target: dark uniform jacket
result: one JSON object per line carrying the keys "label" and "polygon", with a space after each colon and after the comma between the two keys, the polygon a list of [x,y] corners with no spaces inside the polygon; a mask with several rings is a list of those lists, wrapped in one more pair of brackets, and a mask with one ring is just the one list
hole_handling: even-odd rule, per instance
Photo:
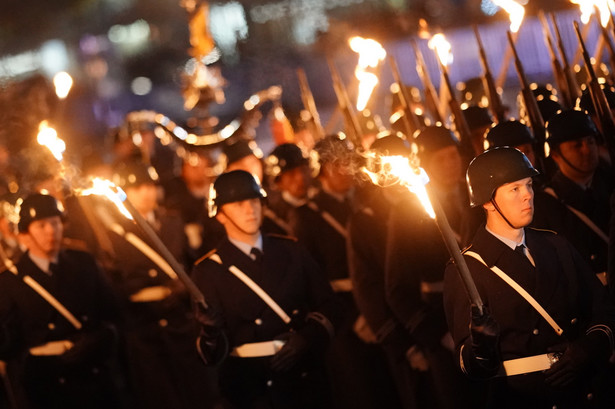
{"label": "dark uniform jacket", "polygon": [[[114,349],[116,332],[112,324],[117,318],[117,307],[114,297],[102,276],[93,258],[87,253],[71,250],[63,250],[60,254],[57,269],[50,275],[44,272],[25,254],[16,265],[19,275],[6,271],[0,273],[0,323],[2,330],[0,337],[0,358],[9,362],[13,384],[24,388],[30,407],[50,408],[117,407],[117,397],[107,367]],[[83,326],[79,331],[48,302],[21,280],[27,274],[42,286],[73,314]],[[50,342],[65,340],[73,342],[74,347],[60,356],[34,356],[29,353],[30,349]]]}
{"label": "dark uniform jacket", "polygon": [[[271,341],[293,329],[301,331],[308,326],[316,326],[321,337],[316,344],[326,344],[329,335],[326,327],[315,321],[307,318],[309,313],[319,313],[334,325],[339,321],[336,303],[330,287],[314,261],[303,248],[293,240],[283,236],[263,235],[263,258],[259,264],[226,239],[221,242],[215,251],[222,261],[221,265],[209,258],[213,253],[206,255],[195,265],[192,274],[195,283],[203,293],[209,306],[223,317],[223,331],[228,341],[229,351],[242,344]],[[251,358],[228,356],[220,367],[220,383],[223,394],[238,407],[254,407],[263,400],[269,403],[265,407],[284,408],[319,407],[313,403],[322,397],[322,359],[315,349],[312,354],[301,361],[290,372],[276,373],[269,368],[270,357]],[[288,325],[256,294],[228,270],[232,264],[256,282],[291,317],[293,321]]]}
{"label": "dark uniform jacket", "polygon": [[[525,241],[536,267],[532,266],[528,258],[516,252],[483,228],[479,229],[469,250],[478,253],[489,266],[496,265],[532,295],[564,330],[560,337],[529,303],[493,272],[471,256],[464,257],[483,301],[500,328],[499,350],[502,361],[547,353],[549,348],[568,341],[573,341],[595,325],[606,325],[613,331],[615,320],[615,310],[605,290],[571,245],[561,237],[551,232],[525,229]],[[554,390],[545,384],[542,371],[528,374],[496,378],[491,381],[491,407],[500,407],[584,407],[586,395],[591,391],[580,385],[575,385],[564,390]],[[459,364],[470,376],[474,375],[467,353],[471,349],[469,332],[470,318],[470,306],[468,297],[455,266],[450,263],[446,270],[445,285],[445,306],[448,323],[454,339]]]}

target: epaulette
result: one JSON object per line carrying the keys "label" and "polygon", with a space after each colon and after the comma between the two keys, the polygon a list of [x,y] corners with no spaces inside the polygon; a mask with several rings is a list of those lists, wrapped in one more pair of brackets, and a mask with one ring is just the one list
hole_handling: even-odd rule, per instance
{"label": "epaulette", "polygon": [[293,236],[275,233],[267,233],[266,236],[269,237],[284,239],[296,242],[299,240],[297,238]]}
{"label": "epaulette", "polygon": [[551,233],[557,235],[557,232],[552,230],[546,229],[537,228],[533,227],[526,227],[532,230],[542,232],[546,232]]}
{"label": "epaulette", "polygon": [[216,253],[217,249],[213,249],[198,259],[194,262],[194,266],[196,266],[200,264],[202,262],[207,259],[211,256]]}
{"label": "epaulette", "polygon": [[62,246],[67,249],[70,250],[74,250],[88,253],[92,253],[91,252],[86,243],[84,240],[66,237],[65,236],[62,240]]}

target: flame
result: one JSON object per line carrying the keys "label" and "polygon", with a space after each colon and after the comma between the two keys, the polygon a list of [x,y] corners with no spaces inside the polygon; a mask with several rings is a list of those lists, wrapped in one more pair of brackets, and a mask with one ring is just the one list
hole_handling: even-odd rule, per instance
{"label": "flame", "polygon": [[615,1],[611,0],[570,0],[571,3],[579,6],[581,14],[581,20],[585,25],[589,22],[591,15],[595,13],[595,8],[599,9],[601,25],[606,28],[610,20],[611,10],[615,10]]}
{"label": "flame", "polygon": [[53,82],[55,89],[56,94],[59,99],[65,99],[70,91],[73,84],[73,80],[71,76],[67,72],[61,71],[56,74],[53,78]]}
{"label": "flame", "polygon": [[386,56],[386,52],[379,42],[371,39],[366,39],[356,36],[349,39],[349,44],[351,49],[359,54],[359,60],[354,74],[359,81],[359,86],[356,107],[357,111],[363,111],[365,108],[374,89],[379,81],[377,75],[368,71],[368,67],[374,69],[378,67],[379,63],[384,60]]}
{"label": "flame", "polygon": [[53,128],[49,126],[48,120],[43,120],[39,125],[39,131],[37,135],[37,141],[39,144],[48,148],[55,158],[60,162],[63,158],[63,154],[66,149],[66,145],[64,141],[58,137],[57,131]]}
{"label": "flame", "polygon": [[525,11],[524,6],[513,0],[491,0],[495,5],[505,10],[509,14],[510,24],[510,32],[514,33],[518,32],[525,15]]}
{"label": "flame", "polygon": [[426,172],[421,168],[417,166],[413,166],[409,157],[399,155],[387,156],[374,156],[371,158],[376,161],[380,170],[379,172],[373,172],[364,167],[363,172],[371,179],[372,183],[382,186],[390,186],[396,184],[400,184],[416,195],[428,215],[435,220],[436,216],[425,186],[429,182],[429,178]]}
{"label": "flame", "polygon": [[453,62],[453,55],[451,52],[451,44],[447,41],[445,36],[441,33],[437,33],[431,38],[428,43],[429,48],[435,51],[442,65],[447,66],[448,64]]}
{"label": "flame", "polygon": [[118,209],[124,216],[131,220],[134,219],[123,203],[127,197],[125,192],[111,181],[97,177],[97,178],[92,179],[92,187],[79,191],[78,193],[83,196],[94,195],[103,196],[109,199]]}

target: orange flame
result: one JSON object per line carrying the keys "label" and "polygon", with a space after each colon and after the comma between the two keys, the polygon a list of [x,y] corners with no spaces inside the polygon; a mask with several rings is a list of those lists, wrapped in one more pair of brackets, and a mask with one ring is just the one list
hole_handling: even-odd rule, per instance
{"label": "orange flame", "polygon": [[513,0],[491,0],[495,5],[505,10],[509,14],[510,24],[510,31],[514,33],[518,32],[524,18],[525,14],[525,9],[522,5],[517,2]]}
{"label": "orange flame", "polygon": [[435,51],[442,65],[447,66],[448,64],[453,62],[453,55],[451,52],[451,45],[446,39],[443,33],[438,33],[431,38],[428,43],[429,48]]}
{"label": "orange flame", "polygon": [[48,120],[43,120],[39,125],[39,131],[37,135],[37,142],[41,145],[47,147],[55,158],[60,162],[63,158],[63,154],[66,149],[66,145],[64,141],[58,137],[57,131],[53,128],[49,126]]}
{"label": "orange flame", "polygon": [[424,169],[413,165],[409,157],[399,155],[389,156],[379,156],[373,155],[372,159],[379,165],[380,171],[376,172],[371,171],[366,168],[362,168],[363,172],[371,179],[372,183],[382,186],[389,186],[399,184],[405,187],[411,192],[416,194],[426,212],[432,219],[436,218],[435,212],[430,200],[425,186],[429,182],[429,178]]}
{"label": "orange flame", "polygon": [[126,193],[120,188],[110,181],[102,178],[94,178],[92,181],[92,187],[79,191],[78,193],[83,196],[94,195],[103,196],[107,198],[117,207],[121,214],[131,220],[134,219],[123,203],[126,198]]}
{"label": "orange flame", "polygon": [[600,15],[600,19],[602,27],[607,27],[610,19],[611,11],[615,9],[615,1],[611,0],[570,0],[571,3],[579,6],[581,14],[581,20],[585,25],[589,22],[591,15],[595,13],[595,8],[598,8]]}
{"label": "orange flame", "polygon": [[356,36],[351,38],[349,42],[351,49],[359,54],[359,59],[358,64],[355,70],[355,75],[359,82],[359,87],[356,108],[359,112],[364,110],[374,89],[379,81],[377,75],[367,70],[369,68],[375,69],[383,59],[384,60],[386,56],[386,52],[382,46],[377,41]]}

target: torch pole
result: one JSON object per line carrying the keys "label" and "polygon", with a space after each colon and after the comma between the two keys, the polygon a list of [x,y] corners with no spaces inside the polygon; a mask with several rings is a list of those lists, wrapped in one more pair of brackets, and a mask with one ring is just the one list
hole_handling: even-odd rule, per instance
{"label": "torch pole", "polygon": [[465,288],[472,304],[478,308],[481,315],[483,314],[484,304],[462,254],[452,229],[449,223],[445,213],[439,201],[428,183],[427,186],[429,197],[436,216],[435,221],[439,229],[449,253],[453,259]]}
{"label": "torch pole", "polygon": [[183,267],[172,254],[153,229],[134,207],[130,201],[126,198],[123,202],[126,208],[137,224],[151,241],[154,245],[159,253],[168,263],[175,272],[180,280],[184,285],[195,302],[201,305],[205,309],[209,308],[202,293],[196,286],[190,277],[188,276]]}

